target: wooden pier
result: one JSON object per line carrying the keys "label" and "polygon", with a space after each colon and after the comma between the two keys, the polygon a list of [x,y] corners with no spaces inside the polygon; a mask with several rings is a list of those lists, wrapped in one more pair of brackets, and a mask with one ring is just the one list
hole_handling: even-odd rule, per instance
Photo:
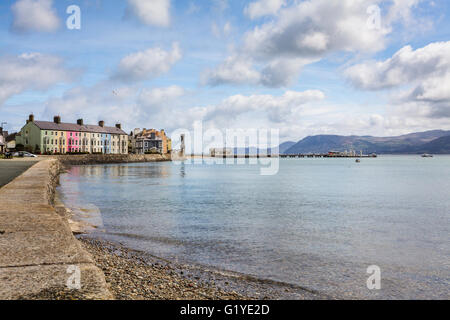
{"label": "wooden pier", "polygon": [[289,154],[275,155],[267,154],[263,155],[262,154],[258,155],[223,155],[219,156],[201,155],[197,156],[192,154],[191,157],[212,158],[220,158],[227,159],[232,158],[236,159],[241,158],[247,158],[245,159],[252,158],[352,158],[356,159],[369,158],[377,158],[377,154],[367,155],[342,155],[320,154]]}
{"label": "wooden pier", "polygon": [[354,158],[358,159],[363,158],[377,158],[377,154],[367,155],[344,155],[324,154],[288,154],[286,155],[279,155],[280,158]]}

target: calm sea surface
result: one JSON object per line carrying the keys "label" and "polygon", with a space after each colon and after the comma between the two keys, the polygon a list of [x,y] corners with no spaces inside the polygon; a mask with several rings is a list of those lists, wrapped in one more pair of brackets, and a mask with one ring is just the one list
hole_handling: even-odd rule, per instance
{"label": "calm sea surface", "polygon": [[[79,215],[94,220],[102,226],[102,232],[97,232],[102,238],[118,241],[132,248],[142,250],[157,256],[185,263],[205,265],[305,287],[338,297],[380,298],[450,298],[450,157],[446,156],[424,159],[419,156],[384,156],[377,159],[363,159],[359,165],[353,159],[281,159],[279,173],[273,176],[261,176],[258,165],[202,165],[162,163],[81,166],[75,167],[61,177],[60,193],[66,205]],[[367,267],[377,265],[381,270],[381,290],[368,290],[366,284],[368,276]]]}

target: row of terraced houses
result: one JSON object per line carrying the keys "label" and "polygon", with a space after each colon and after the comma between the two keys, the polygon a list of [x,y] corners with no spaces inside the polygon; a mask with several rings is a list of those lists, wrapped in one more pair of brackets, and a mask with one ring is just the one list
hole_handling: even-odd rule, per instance
{"label": "row of terraced houses", "polygon": [[83,120],[79,119],[76,124],[68,123],[61,123],[61,116],[55,116],[53,122],[45,121],[35,121],[34,116],[30,115],[26,124],[16,137],[16,144],[24,146],[24,149],[34,153],[43,154],[89,153],[116,154],[128,154],[128,137],[127,133],[123,131],[120,124],[116,124],[115,127],[106,127],[104,121],[100,121],[97,125],[90,125],[84,124]]}

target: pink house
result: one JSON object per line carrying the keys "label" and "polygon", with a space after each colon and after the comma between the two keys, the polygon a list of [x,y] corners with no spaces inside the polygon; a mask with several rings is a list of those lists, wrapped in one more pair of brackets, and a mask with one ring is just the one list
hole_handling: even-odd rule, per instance
{"label": "pink house", "polygon": [[81,133],[79,132],[74,132],[71,131],[67,132],[67,152],[79,152],[81,149],[80,143],[81,139]]}

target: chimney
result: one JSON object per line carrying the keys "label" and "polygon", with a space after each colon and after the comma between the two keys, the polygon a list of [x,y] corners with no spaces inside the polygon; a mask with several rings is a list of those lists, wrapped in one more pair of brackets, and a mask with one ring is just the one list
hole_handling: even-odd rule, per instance
{"label": "chimney", "polygon": [[78,119],[77,122],[78,125],[83,126],[83,123],[84,125],[83,119]]}
{"label": "chimney", "polygon": [[105,122],[102,120],[100,121],[98,122],[100,123],[98,123],[100,127],[104,127]]}
{"label": "chimney", "polygon": [[35,115],[31,114],[29,116],[29,122],[34,122],[34,116]]}
{"label": "chimney", "polygon": [[121,124],[116,124],[116,128],[120,130],[121,130]]}
{"label": "chimney", "polygon": [[54,116],[54,123],[59,124],[61,123],[61,117],[59,116]]}

